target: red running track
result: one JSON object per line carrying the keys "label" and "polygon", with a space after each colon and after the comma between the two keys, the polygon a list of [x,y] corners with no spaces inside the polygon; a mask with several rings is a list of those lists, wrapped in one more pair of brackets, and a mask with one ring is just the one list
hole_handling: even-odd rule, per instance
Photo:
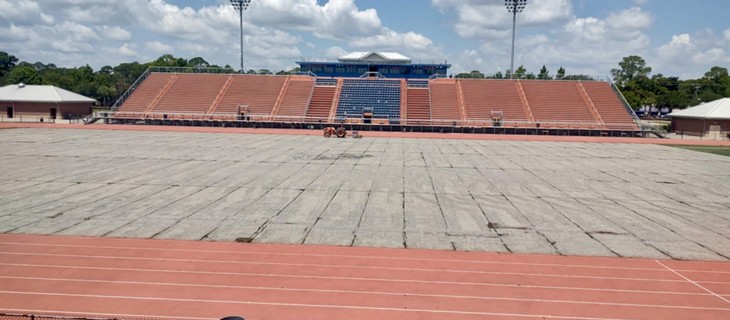
{"label": "red running track", "polygon": [[54,313],[114,317],[143,317],[165,319],[216,319],[230,315],[242,315],[248,320],[267,319],[457,319],[567,319],[614,320],[730,319],[730,263],[588,257],[575,257],[397,249],[227,243],[157,240],[44,236],[0,234],[0,311],[26,313]]}

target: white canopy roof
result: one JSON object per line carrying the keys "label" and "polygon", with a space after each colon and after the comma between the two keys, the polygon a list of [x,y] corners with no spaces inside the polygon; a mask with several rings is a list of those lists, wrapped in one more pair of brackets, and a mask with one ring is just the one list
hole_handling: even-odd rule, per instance
{"label": "white canopy roof", "polygon": [[706,103],[690,108],[673,112],[674,113],[669,114],[670,117],[685,118],[710,119],[730,119],[730,98],[723,98],[721,99]]}
{"label": "white canopy roof", "polygon": [[395,52],[353,52],[338,59],[342,62],[346,62],[357,61],[357,62],[364,61],[393,62],[404,63],[410,63],[411,59],[399,53]]}
{"label": "white canopy roof", "polygon": [[54,103],[72,103],[76,102],[89,103],[94,103],[96,100],[67,90],[49,85],[28,85],[16,84],[14,85],[8,85],[0,88],[0,101],[17,102],[31,102]]}

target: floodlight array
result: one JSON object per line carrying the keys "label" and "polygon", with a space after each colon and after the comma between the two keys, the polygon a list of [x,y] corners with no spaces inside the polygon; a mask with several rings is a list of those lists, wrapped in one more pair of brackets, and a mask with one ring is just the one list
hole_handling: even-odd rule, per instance
{"label": "floodlight array", "polygon": [[250,4],[251,0],[230,0],[231,4],[234,8],[234,9],[242,11],[245,10],[247,10]]}
{"label": "floodlight array", "polygon": [[509,13],[517,13],[521,12],[525,9],[528,0],[505,0],[505,5]]}

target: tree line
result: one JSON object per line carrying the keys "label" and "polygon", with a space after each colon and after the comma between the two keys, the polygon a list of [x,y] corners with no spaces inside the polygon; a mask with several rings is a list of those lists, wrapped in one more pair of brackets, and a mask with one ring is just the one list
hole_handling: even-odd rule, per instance
{"label": "tree line", "polygon": [[[187,59],[166,54],[153,61],[145,63],[134,62],[122,63],[113,67],[108,65],[95,70],[88,65],[71,68],[57,67],[54,63],[31,62],[21,61],[11,54],[0,51],[0,83],[5,85],[22,83],[54,85],[95,99],[103,106],[110,106],[150,67],[180,67],[198,69],[216,68],[225,73],[235,73],[234,69],[228,65],[222,67],[208,63],[203,57]],[[622,59],[617,68],[610,70],[613,80],[631,106],[637,109],[643,106],[667,107],[671,109],[688,107],[730,96],[730,78],[727,68],[717,66],[713,67],[700,78],[681,80],[677,77],[667,77],[660,73],[652,75],[652,69],[643,58],[633,55]],[[455,78],[492,79],[507,79],[511,78],[551,80],[594,80],[592,76],[578,74],[574,75],[566,74],[565,68],[560,67],[553,76],[544,65],[537,74],[528,71],[523,65],[513,73],[509,70],[491,75],[486,75],[478,70],[457,74]],[[258,70],[247,70],[246,74],[275,74],[267,68]],[[296,68],[291,70],[275,72],[280,75],[295,73],[300,71]]]}

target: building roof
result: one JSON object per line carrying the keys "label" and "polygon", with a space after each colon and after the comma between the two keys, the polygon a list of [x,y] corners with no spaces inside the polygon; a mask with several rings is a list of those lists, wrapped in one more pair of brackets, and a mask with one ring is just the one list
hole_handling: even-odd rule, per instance
{"label": "building roof", "polygon": [[670,113],[669,117],[686,118],[709,119],[730,119],[730,98],[723,98],[710,102],[705,103],[694,107]]}
{"label": "building roof", "polygon": [[408,57],[396,52],[353,52],[339,58],[338,60],[342,62],[359,61],[367,61],[390,62],[411,63],[412,60]]}
{"label": "building roof", "polygon": [[80,102],[85,103],[96,103],[95,99],[84,96],[64,89],[49,85],[33,85],[16,84],[0,87],[0,101],[15,102],[30,102],[53,103],[76,103]]}

